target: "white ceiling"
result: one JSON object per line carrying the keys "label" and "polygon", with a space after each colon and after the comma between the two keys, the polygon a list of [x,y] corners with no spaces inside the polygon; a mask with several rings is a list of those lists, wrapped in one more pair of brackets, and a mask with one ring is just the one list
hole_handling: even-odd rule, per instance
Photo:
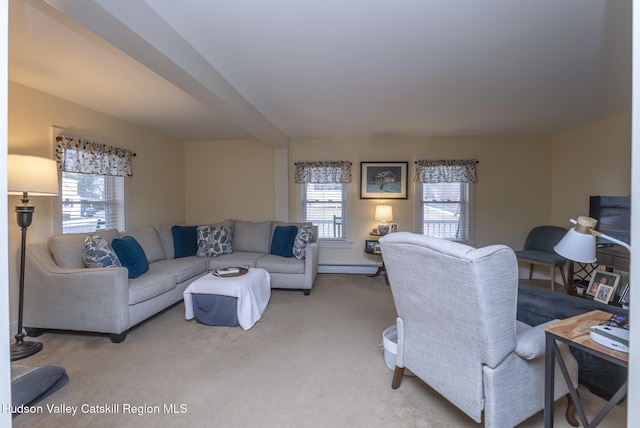
{"label": "white ceiling", "polygon": [[257,138],[275,146],[286,146],[289,138],[376,136],[490,134],[552,134],[631,108],[631,0],[269,0],[222,1],[218,0],[10,0],[9,79],[14,81],[182,140],[200,140]]}

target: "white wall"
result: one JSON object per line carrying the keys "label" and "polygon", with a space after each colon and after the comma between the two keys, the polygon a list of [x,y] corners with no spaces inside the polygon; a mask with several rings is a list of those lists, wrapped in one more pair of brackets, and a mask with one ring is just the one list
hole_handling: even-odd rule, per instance
{"label": "white wall", "polygon": [[[632,166],[631,178],[632,212],[631,224],[632,231],[631,242],[640,242],[640,191],[640,64],[638,60],[640,56],[640,32],[633,30],[633,72],[632,76],[633,84],[631,130],[632,128],[631,151]],[[629,385],[627,403],[638,403],[640,398],[640,328],[630,328]],[[628,412],[627,427],[640,427],[640,406],[628,405]],[[640,274],[640,258],[631,253],[630,277],[637,278]],[[638,8],[638,2],[634,0],[633,5],[633,29],[640,28],[640,8]],[[640,325],[640,313],[636,306],[630,308],[630,323],[635,326]]]}
{"label": "white wall", "polygon": [[570,227],[569,219],[582,215],[588,215],[589,195],[609,195],[630,194],[631,186],[631,110],[609,117],[598,120],[553,136],[552,149],[552,174],[551,219],[554,224]]}
{"label": "white wall", "polygon": [[[0,405],[11,403],[10,363],[9,300],[9,294],[8,287],[3,287],[0,293]],[[0,39],[0,56],[1,60],[0,71],[0,99],[7,99],[7,63],[8,5],[7,1],[2,1],[0,9],[0,20],[2,29]],[[4,102],[0,108],[0,164],[6,172],[7,152],[7,106]],[[0,281],[4,284],[9,284],[8,261],[8,238],[6,229],[0,231]],[[0,200],[0,224],[7,224],[7,199],[3,197]],[[0,412],[0,426],[10,427],[12,423],[12,415],[8,412]],[[0,177],[0,189],[7,189],[7,175],[3,173]]]}
{"label": "white wall", "polygon": [[254,140],[234,141],[185,142],[185,178],[186,220],[187,224],[204,224],[230,218],[253,221],[273,220],[275,215],[275,193],[274,148]]}

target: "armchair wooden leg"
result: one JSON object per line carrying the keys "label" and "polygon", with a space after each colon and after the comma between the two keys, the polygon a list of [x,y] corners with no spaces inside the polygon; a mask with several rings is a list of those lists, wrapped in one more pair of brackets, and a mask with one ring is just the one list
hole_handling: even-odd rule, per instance
{"label": "armchair wooden leg", "polygon": [[563,281],[564,288],[568,290],[570,285],[568,281],[566,274],[565,276],[565,271],[563,266],[559,266],[559,268]]}
{"label": "armchair wooden leg", "polygon": [[396,366],[394,372],[394,374],[392,382],[392,389],[398,389],[402,380],[405,368],[403,368]]}
{"label": "armchair wooden leg", "polygon": [[566,415],[566,419],[569,424],[574,427],[578,427],[580,425],[578,420],[576,419],[575,414],[576,407],[574,402],[572,399],[570,394],[566,395],[568,401],[567,406]]}

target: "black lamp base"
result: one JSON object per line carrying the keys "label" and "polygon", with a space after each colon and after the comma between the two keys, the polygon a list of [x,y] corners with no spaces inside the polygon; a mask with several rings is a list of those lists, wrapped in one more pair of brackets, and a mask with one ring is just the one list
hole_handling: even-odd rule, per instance
{"label": "black lamp base", "polygon": [[15,361],[23,359],[31,356],[41,351],[43,347],[43,344],[39,342],[34,342],[21,340],[14,342],[10,347],[11,355],[11,361]]}

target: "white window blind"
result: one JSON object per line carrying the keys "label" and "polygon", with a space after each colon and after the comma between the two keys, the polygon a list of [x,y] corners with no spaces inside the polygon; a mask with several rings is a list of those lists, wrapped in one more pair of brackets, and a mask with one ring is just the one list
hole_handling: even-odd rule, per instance
{"label": "white window blind", "polygon": [[345,185],[338,183],[306,183],[302,185],[303,193],[303,219],[307,222],[311,222],[318,227],[318,238],[325,239],[344,239],[346,236],[346,225],[344,221],[345,191]]}
{"label": "white window blind", "polygon": [[447,239],[465,241],[469,240],[469,223],[470,219],[469,200],[469,183],[442,183],[421,183],[422,196],[421,201],[421,234]]}
{"label": "white window blind", "polygon": [[124,178],[119,176],[112,176],[67,172],[63,171],[61,183],[62,225],[63,233],[84,233],[113,228],[120,230],[124,230]]}

